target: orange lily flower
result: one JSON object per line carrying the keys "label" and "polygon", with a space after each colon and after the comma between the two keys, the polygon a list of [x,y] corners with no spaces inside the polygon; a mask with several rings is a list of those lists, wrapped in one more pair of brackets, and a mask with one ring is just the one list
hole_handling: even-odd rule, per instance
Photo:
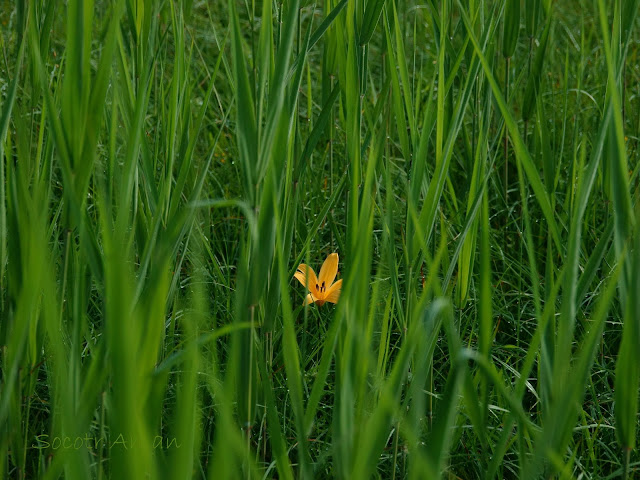
{"label": "orange lily flower", "polygon": [[294,276],[304,286],[308,288],[310,292],[305,299],[304,305],[315,303],[320,307],[326,302],[337,303],[341,292],[342,278],[334,283],[338,268],[339,257],[337,253],[332,253],[327,258],[322,265],[318,278],[312,268],[304,264],[300,264]]}

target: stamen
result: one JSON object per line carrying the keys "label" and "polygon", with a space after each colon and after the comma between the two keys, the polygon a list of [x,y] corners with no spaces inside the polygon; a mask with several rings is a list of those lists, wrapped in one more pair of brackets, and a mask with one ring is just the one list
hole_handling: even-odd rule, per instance
{"label": "stamen", "polygon": [[321,289],[319,287],[317,283],[315,286],[317,291]]}
{"label": "stamen", "polygon": [[322,282],[321,292],[325,292],[326,290],[325,281]]}

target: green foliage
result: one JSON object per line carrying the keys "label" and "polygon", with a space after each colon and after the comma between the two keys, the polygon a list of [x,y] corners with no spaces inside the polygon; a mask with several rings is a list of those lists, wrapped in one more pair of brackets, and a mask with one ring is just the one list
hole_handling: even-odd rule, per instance
{"label": "green foliage", "polygon": [[517,47],[520,28],[520,0],[506,0],[503,24],[503,55],[505,58],[509,58],[513,56]]}
{"label": "green foliage", "polygon": [[[638,1],[602,1],[457,1],[331,0],[322,5],[296,0],[260,3],[129,0],[0,2],[0,351],[0,478],[356,478],[633,478],[637,473],[640,283],[638,116]],[[317,265],[332,252],[339,252],[342,289],[338,304],[302,305],[307,292],[292,277],[300,264]]]}

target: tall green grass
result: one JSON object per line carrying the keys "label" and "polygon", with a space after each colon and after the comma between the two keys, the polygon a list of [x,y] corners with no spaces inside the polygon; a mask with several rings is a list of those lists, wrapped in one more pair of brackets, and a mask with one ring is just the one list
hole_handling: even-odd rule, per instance
{"label": "tall green grass", "polygon": [[[632,478],[637,474],[640,244],[638,237],[638,1],[416,1],[352,0],[258,2],[37,0],[0,4],[0,454],[0,478]],[[302,306],[307,291],[292,277],[301,262],[317,269],[331,252],[338,252],[342,292],[337,304]]]}

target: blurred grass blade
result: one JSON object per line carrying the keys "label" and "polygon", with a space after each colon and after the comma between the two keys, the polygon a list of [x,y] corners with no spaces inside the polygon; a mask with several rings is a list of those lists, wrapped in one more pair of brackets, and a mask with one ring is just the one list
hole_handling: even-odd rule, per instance
{"label": "blurred grass blade", "polygon": [[[4,154],[4,147],[12,111],[16,98],[16,94],[25,53],[26,43],[26,37],[22,37],[16,63],[14,65],[14,72],[9,89],[0,109],[0,292],[4,292],[4,271],[6,267],[8,254],[7,245],[7,238],[8,232],[7,228],[6,193],[6,180]],[[4,311],[4,302],[0,300],[0,311]]]}
{"label": "blurred grass blade", "polygon": [[540,84],[543,77],[543,72],[542,70],[547,53],[547,45],[549,40],[552,24],[552,16],[548,15],[546,21],[544,30],[541,36],[540,44],[537,48],[535,57],[531,71],[527,78],[522,107],[522,116],[523,120],[527,121],[531,118],[536,106],[536,99],[540,88]]}
{"label": "blurred grass blade", "polygon": [[364,16],[360,30],[358,34],[358,43],[362,46],[367,44],[370,42],[374,32],[382,13],[382,9],[385,3],[385,0],[368,0],[364,8]]}
{"label": "blurred grass blade", "polygon": [[506,59],[514,56],[518,40],[520,27],[520,0],[505,0],[505,8],[503,21],[504,25],[503,34],[503,55]]}
{"label": "blurred grass blade", "polygon": [[250,84],[243,51],[243,41],[235,2],[230,0],[228,4],[230,13],[231,27],[231,42],[233,65],[233,74],[237,112],[237,134],[239,153],[239,163],[242,169],[244,193],[251,205],[255,203],[255,183],[257,179],[258,145],[256,144],[257,134],[255,106],[253,93]]}

